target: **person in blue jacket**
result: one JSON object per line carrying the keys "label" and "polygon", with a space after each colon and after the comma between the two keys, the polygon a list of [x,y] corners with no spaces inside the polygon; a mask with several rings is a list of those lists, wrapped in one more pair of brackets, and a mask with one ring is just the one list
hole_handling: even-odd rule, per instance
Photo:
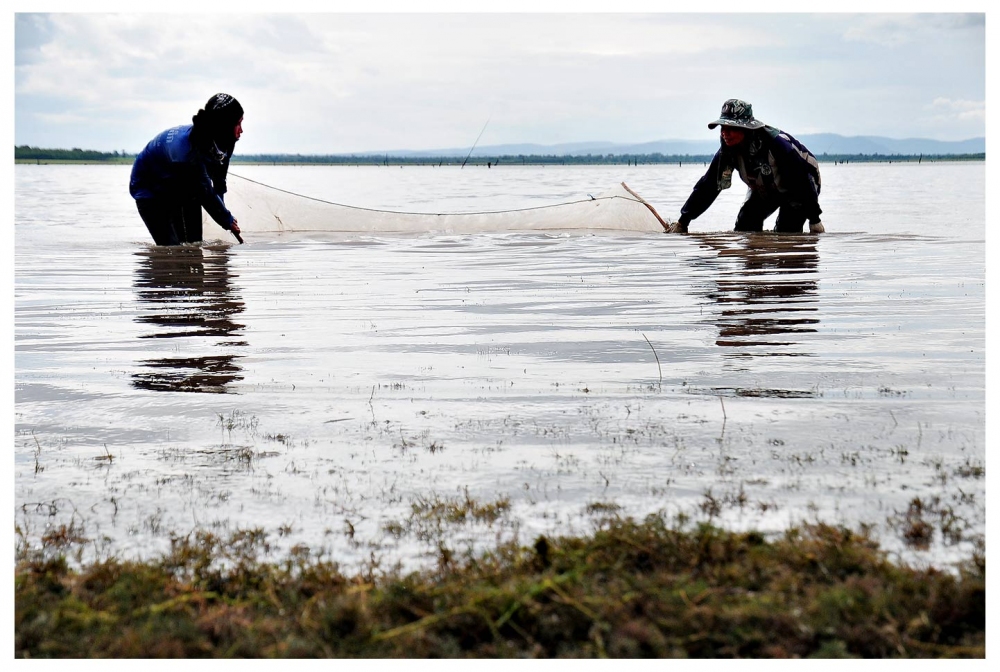
{"label": "person in blue jacket", "polygon": [[815,156],[803,145],[789,134],[760,122],[753,117],[752,106],[743,100],[729,99],[723,105],[719,119],[707,125],[711,130],[720,125],[720,147],[703,177],[699,180],[682,208],[679,220],[670,226],[670,232],[686,233],[690,222],[705,212],[723,189],[730,188],[734,169],[749,187],[747,197],[738,214],[735,225],[735,231],[758,232],[763,230],[764,220],[778,210],[774,232],[801,233],[807,220],[810,233],[821,233],[825,230],[820,218],[822,212],[818,202],[821,186],[819,166]]}
{"label": "person in blue jacket", "polygon": [[157,245],[175,245],[202,241],[202,208],[224,229],[231,232],[239,239],[240,230],[236,220],[224,203],[227,173],[236,142],[242,134],[243,108],[233,96],[219,92],[210,98],[204,107],[192,119],[193,124],[178,126],[164,131],[151,140],[136,158],[131,173],[129,190],[136,203],[139,214]]}

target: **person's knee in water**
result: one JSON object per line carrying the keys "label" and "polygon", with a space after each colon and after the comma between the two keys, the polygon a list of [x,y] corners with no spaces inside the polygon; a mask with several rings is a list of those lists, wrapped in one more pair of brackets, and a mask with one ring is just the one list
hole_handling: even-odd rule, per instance
{"label": "person's knee in water", "polygon": [[820,219],[821,211],[818,201],[821,185],[818,161],[808,149],[789,134],[754,119],[751,104],[737,99],[730,99],[724,103],[719,119],[707,124],[710,129],[720,126],[720,147],[703,177],[698,181],[681,210],[679,220],[671,226],[671,232],[687,232],[689,224],[709,208],[722,190],[730,188],[734,170],[748,187],[748,194],[736,220],[735,231],[763,231],[763,221],[777,210],[778,214],[774,231],[788,233],[801,232],[807,220],[810,233],[823,233],[825,229]]}
{"label": "person's knee in water", "polygon": [[225,205],[226,182],[230,160],[236,143],[242,135],[243,108],[235,98],[224,92],[211,97],[192,119],[192,124],[167,129],[151,140],[135,159],[130,177],[129,191],[136,203],[139,214],[157,245],[173,245],[202,241],[202,227],[201,208],[205,210],[219,226],[239,237],[240,229],[235,218]]}

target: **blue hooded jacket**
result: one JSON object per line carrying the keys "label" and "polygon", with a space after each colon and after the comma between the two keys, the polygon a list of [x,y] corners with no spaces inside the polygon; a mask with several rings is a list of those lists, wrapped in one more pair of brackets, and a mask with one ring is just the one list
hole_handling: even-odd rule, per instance
{"label": "blue hooded jacket", "polygon": [[137,157],[132,168],[129,190],[133,198],[164,200],[175,202],[198,202],[223,229],[230,230],[234,220],[233,216],[224,204],[223,197],[226,192],[226,179],[231,153],[221,154],[221,160],[215,160],[197,149],[191,141],[192,124],[167,129],[151,140]]}

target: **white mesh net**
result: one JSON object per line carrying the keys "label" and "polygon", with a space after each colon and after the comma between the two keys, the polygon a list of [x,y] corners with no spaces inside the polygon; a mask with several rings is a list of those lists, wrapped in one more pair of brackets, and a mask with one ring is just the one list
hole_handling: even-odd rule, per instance
{"label": "white mesh net", "polygon": [[265,233],[393,233],[404,234],[427,233],[467,233],[557,230],[663,232],[668,225],[649,204],[622,183],[595,197],[587,196],[578,200],[536,207],[486,212],[452,213],[425,213],[392,211],[364,208],[329,202],[275,188],[234,174],[229,175],[226,203],[244,234]]}

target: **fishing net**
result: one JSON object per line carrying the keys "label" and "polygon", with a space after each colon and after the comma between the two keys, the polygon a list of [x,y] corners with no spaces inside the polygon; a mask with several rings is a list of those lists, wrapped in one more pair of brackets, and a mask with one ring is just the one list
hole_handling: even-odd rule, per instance
{"label": "fishing net", "polygon": [[649,204],[622,183],[595,197],[587,196],[577,200],[535,207],[485,212],[445,213],[402,212],[358,207],[321,200],[279,189],[230,173],[225,203],[237,220],[243,233],[388,233],[405,234],[428,233],[474,233],[515,231],[596,230],[663,232],[668,225]]}

